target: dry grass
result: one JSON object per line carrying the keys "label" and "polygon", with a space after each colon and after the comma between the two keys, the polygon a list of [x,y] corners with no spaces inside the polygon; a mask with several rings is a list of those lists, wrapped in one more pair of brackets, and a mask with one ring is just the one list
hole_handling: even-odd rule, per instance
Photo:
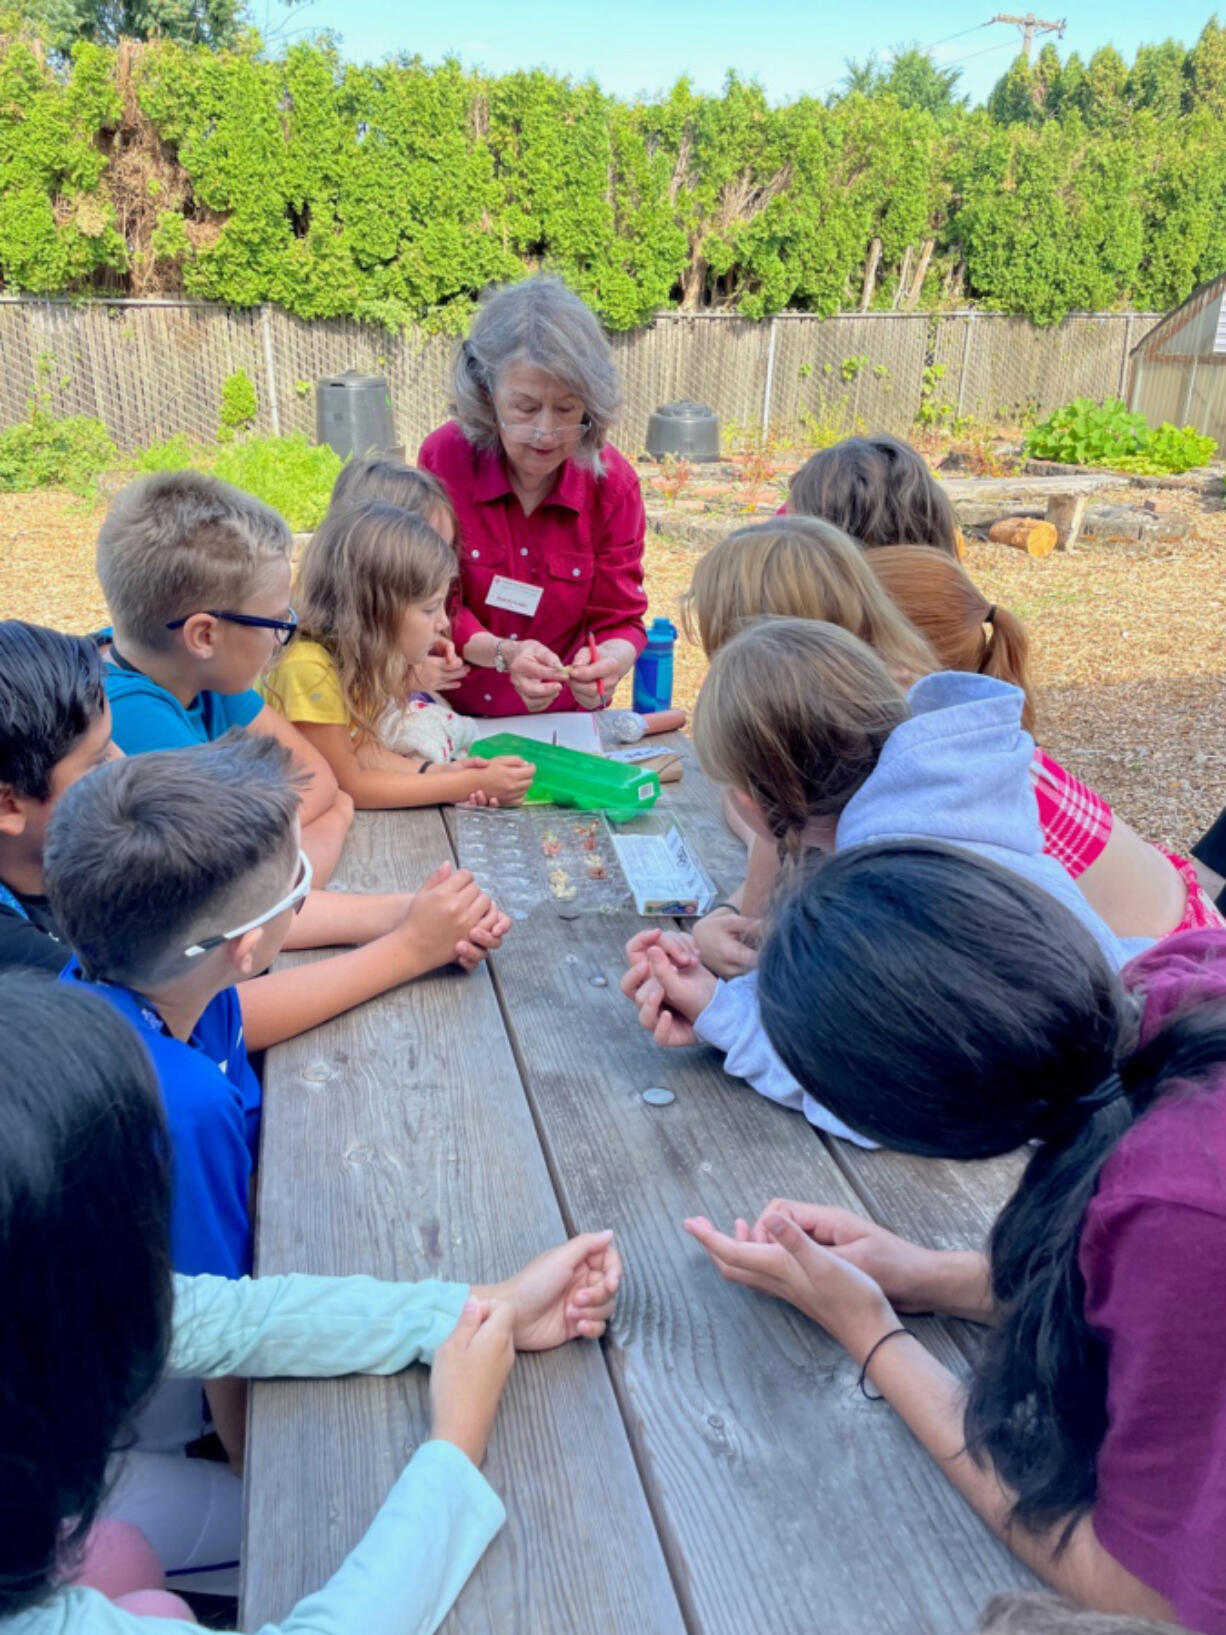
{"label": "dry grass", "polygon": [[[989,596],[1025,619],[1031,631],[1040,690],[1041,734],[1046,746],[1104,794],[1145,836],[1184,851],[1226,803],[1226,513],[1219,504],[1181,496],[1177,502],[1195,515],[1196,537],[1174,545],[1091,545],[1038,562],[1002,546],[971,544],[967,567]],[[105,609],[93,575],[93,545],[101,512],[56,494],[0,495],[0,582],[4,614],[82,631],[105,623]],[[678,597],[690,582],[695,551],[654,535],[648,542],[647,573],[652,612],[677,617]],[[676,701],[691,708],[706,667],[699,651],[682,642],[677,651]]]}

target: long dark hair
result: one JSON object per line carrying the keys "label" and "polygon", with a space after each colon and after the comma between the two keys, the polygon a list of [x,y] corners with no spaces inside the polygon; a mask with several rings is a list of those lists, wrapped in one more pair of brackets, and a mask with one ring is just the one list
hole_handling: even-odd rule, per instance
{"label": "long dark hair", "polygon": [[85,990],[27,972],[0,979],[0,1321],[0,1489],[5,1507],[0,1533],[0,1620],[43,1600],[68,1570],[96,1514],[105,1486],[107,1461],[163,1370],[170,1332],[171,1284],[168,1227],[170,1188],[165,1129],[156,1079],[139,1037],[105,1001]]}
{"label": "long dark hair", "polygon": [[952,847],[894,843],[851,850],[817,866],[782,905],[761,953],[759,984],[763,1022],[773,1045],[801,1085],[848,1125],[888,1146],[928,1156],[972,1160],[1039,1142],[1018,1188],[995,1224],[989,1247],[993,1292],[1000,1311],[971,1384],[965,1418],[967,1442],[1018,1493],[1014,1519],[1033,1529],[1074,1521],[1095,1499],[1097,1457],[1107,1426],[1106,1350],[1087,1324],[1078,1250],[1086,1211],[1104,1163],[1128,1128],[1174,1088],[1226,1064],[1226,1004],[1211,1003],[1176,1018],[1143,1047],[1135,1050],[1136,1008],[1090,937],[1065,907],[1018,876]]}

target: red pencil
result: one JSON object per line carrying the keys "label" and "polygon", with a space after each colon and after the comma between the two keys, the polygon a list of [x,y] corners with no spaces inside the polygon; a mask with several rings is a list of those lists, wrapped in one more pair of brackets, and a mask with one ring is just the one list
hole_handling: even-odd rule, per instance
{"label": "red pencil", "polygon": [[[587,642],[589,654],[589,662],[593,665],[599,662],[598,657],[598,651],[590,630],[587,634]],[[598,698],[602,706],[606,703],[606,698],[603,680],[597,680],[597,686]]]}

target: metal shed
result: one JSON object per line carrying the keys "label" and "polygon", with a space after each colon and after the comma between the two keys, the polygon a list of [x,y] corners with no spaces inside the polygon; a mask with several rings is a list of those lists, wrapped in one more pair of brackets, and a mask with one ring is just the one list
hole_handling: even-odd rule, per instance
{"label": "metal shed", "polygon": [[1200,285],[1185,301],[1169,313],[1131,350],[1129,372],[1129,407],[1145,416],[1152,427],[1168,421],[1180,426],[1189,424],[1226,445],[1226,272]]}

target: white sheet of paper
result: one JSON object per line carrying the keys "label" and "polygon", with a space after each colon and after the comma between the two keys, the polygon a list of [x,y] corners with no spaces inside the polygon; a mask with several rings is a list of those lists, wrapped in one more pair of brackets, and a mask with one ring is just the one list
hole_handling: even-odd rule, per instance
{"label": "white sheet of paper", "polygon": [[555,732],[558,746],[603,755],[602,743],[594,714],[583,711],[564,711],[544,714],[529,714],[477,720],[478,735],[471,752],[480,756],[480,740],[504,732],[516,734],[544,744],[552,743]]}

